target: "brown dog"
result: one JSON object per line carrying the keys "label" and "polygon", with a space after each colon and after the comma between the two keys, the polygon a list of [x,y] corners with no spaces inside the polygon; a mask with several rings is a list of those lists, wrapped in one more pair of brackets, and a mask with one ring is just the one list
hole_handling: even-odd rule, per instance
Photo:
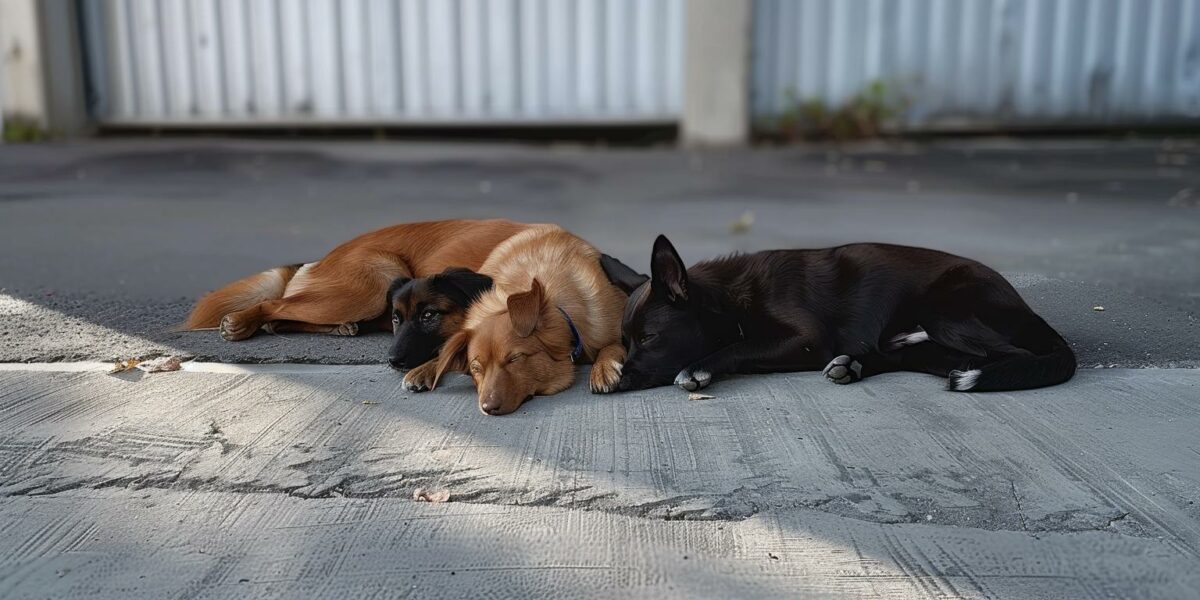
{"label": "brown dog", "polygon": [[494,287],[483,293],[469,309],[463,329],[449,338],[440,352],[430,388],[448,371],[468,371],[476,384],[480,409],[491,416],[511,413],[533,395],[550,395],[568,388],[574,380],[574,362],[592,363],[589,386],[594,393],[614,391],[626,353],[620,341],[620,324],[627,296],[610,281],[600,265],[601,253],[583,240],[556,226],[537,226],[515,236],[498,246],[479,270],[493,277]]}
{"label": "brown dog", "polygon": [[388,286],[398,277],[418,277],[436,274],[449,267],[478,268],[497,245],[517,234],[536,226],[503,220],[451,220],[396,225],[364,234],[340,245],[316,263],[275,268],[237,281],[205,296],[197,304],[183,327],[190,330],[219,327],[222,337],[231,341],[248,338],[261,328],[274,332],[304,332],[355,335],[361,323],[372,322],[387,330]]}

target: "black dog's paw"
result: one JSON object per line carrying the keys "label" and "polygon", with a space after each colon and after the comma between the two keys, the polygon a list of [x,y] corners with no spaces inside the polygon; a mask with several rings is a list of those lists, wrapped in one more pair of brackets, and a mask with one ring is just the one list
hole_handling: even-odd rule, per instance
{"label": "black dog's paw", "polygon": [[824,368],[823,373],[826,378],[835,383],[840,384],[847,384],[859,381],[861,377],[862,365],[857,361],[848,355],[841,355],[836,357]]}
{"label": "black dog's paw", "polygon": [[712,381],[712,375],[707,371],[700,369],[693,370],[685,369],[678,374],[673,383],[687,391],[696,391],[705,387]]}

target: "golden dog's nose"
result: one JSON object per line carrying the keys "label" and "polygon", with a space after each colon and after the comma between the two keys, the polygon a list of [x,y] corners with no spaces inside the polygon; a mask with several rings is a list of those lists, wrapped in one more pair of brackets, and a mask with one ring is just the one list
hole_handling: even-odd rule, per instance
{"label": "golden dog's nose", "polygon": [[501,400],[496,396],[495,392],[490,392],[480,401],[480,408],[483,413],[490,415],[496,415],[503,414],[501,411]]}

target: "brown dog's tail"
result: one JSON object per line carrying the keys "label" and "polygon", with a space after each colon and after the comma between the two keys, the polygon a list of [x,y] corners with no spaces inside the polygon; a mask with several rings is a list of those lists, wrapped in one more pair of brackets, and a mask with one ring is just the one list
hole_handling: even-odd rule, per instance
{"label": "brown dog's tail", "polygon": [[297,264],[288,266],[274,268],[236,281],[205,295],[196,303],[187,320],[179,329],[183,330],[215,329],[225,315],[248,308],[267,300],[283,298],[288,283],[303,265]]}

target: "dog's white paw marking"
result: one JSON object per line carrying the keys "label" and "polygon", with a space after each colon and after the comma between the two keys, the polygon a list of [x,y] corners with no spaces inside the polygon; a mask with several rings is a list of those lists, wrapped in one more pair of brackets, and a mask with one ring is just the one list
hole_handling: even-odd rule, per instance
{"label": "dog's white paw marking", "polygon": [[953,370],[949,373],[949,389],[956,391],[968,391],[974,388],[981,373],[980,369],[965,370],[967,371]]}
{"label": "dog's white paw marking", "polygon": [[922,329],[909,333],[897,335],[890,339],[887,349],[892,350],[925,342],[930,340],[928,333]]}
{"label": "dog's white paw marking", "polygon": [[696,391],[705,387],[710,383],[712,377],[711,373],[703,370],[690,371],[686,369],[679,373],[675,379],[674,384],[682,388],[687,391]]}
{"label": "dog's white paw marking", "polygon": [[823,373],[826,378],[835,383],[843,385],[852,383],[861,379],[862,364],[857,361],[848,355],[841,355],[836,357],[824,368]]}
{"label": "dog's white paw marking", "polygon": [[623,363],[615,359],[611,359],[613,360],[608,361],[610,370],[616,374],[618,379],[622,373],[623,367]]}
{"label": "dog's white paw marking", "polygon": [[605,365],[598,364],[593,367],[593,376],[590,383],[591,391],[594,393],[606,394],[615,391],[620,380],[623,364],[617,360],[613,359],[608,361]]}

